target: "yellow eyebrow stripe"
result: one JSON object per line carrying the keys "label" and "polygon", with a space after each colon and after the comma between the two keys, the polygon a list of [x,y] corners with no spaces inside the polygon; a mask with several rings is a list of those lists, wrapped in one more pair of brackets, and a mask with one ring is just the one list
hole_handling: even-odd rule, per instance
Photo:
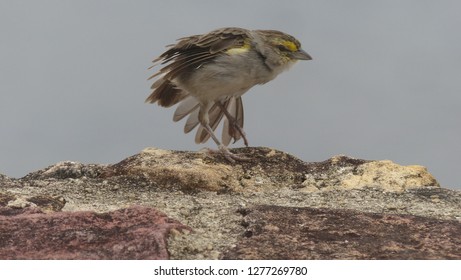
{"label": "yellow eyebrow stripe", "polygon": [[287,49],[293,52],[298,51],[298,48],[295,43],[294,43],[290,41],[283,40],[282,43]]}

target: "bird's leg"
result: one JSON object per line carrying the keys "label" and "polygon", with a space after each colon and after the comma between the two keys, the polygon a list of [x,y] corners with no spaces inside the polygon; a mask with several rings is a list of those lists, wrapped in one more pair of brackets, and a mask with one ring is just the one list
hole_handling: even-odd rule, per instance
{"label": "bird's leg", "polygon": [[245,146],[247,147],[249,146],[248,141],[246,137],[246,135],[242,127],[238,124],[236,119],[228,112],[224,105],[220,102],[216,102],[228,120],[230,125],[235,129],[236,129],[241,136],[242,136]]}
{"label": "bird's leg", "polygon": [[[241,161],[249,160],[249,159],[237,155],[230,152],[228,148],[220,142],[218,138],[217,138],[209,124],[208,116],[208,112],[205,110],[206,113],[202,113],[202,109],[199,112],[199,121],[200,121],[202,125],[211,137],[218,147],[219,152],[231,163],[235,163],[236,160]],[[209,150],[210,152],[214,152],[215,151]]]}
{"label": "bird's leg", "polygon": [[229,162],[234,163],[236,162],[234,161],[246,161],[250,160],[248,158],[237,155],[229,151],[229,150],[226,146],[221,143],[215,135],[209,124],[202,125],[205,129],[210,135],[213,140],[217,145],[218,147],[218,151],[213,151],[215,150],[208,149],[209,152],[214,153],[218,152],[222,154]]}

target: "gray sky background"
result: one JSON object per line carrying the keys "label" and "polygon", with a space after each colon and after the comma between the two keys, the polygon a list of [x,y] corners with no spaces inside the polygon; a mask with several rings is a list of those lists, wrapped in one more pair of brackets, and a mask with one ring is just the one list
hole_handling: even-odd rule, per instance
{"label": "gray sky background", "polygon": [[[173,108],[167,109],[144,103],[151,83],[145,79],[154,72],[147,70],[152,60],[179,37],[207,32],[220,27],[237,26],[252,29],[277,29],[298,37],[307,52],[313,56],[313,61],[302,61],[270,83],[253,88],[244,97],[245,127],[251,146],[268,146],[288,152],[306,161],[321,161],[339,153],[366,159],[388,159],[403,165],[417,164],[426,166],[444,187],[460,189],[461,129],[461,1],[323,1],[93,1],[46,1],[0,1],[0,173],[19,178],[30,172],[64,160],[92,163],[115,163],[149,146],[179,150],[198,150],[203,147],[215,147],[211,141],[204,145],[195,145],[193,134],[183,135],[183,122],[172,123]],[[232,147],[243,146],[241,140]]]}

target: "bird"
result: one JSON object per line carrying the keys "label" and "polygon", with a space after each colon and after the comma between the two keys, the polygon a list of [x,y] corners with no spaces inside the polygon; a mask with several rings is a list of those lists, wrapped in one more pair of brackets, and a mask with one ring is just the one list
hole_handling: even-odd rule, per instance
{"label": "bird", "polygon": [[[248,148],[248,140],[243,129],[244,117],[242,95],[255,85],[264,84],[272,80],[299,60],[312,60],[311,56],[301,48],[300,42],[294,37],[283,32],[275,30],[252,30],[236,27],[225,27],[203,34],[179,38],[175,44],[167,45],[167,50],[153,60],[153,64],[149,69],[159,66],[162,67],[147,80],[156,78],[151,87],[152,92],[144,102],[156,104],[163,107],[170,107],[179,103],[174,113],[173,121],[177,122],[187,117],[183,132],[188,133],[198,126],[195,138],[197,144],[205,143],[210,137],[219,148],[216,152],[220,153],[231,162],[238,160],[247,160],[247,158],[229,151],[228,145],[241,139]],[[215,131],[224,117],[221,141],[216,135]]]}

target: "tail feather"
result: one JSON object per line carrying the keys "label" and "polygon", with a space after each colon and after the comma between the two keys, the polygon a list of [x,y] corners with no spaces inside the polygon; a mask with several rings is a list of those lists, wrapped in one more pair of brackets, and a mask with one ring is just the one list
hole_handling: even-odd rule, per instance
{"label": "tail feather", "polygon": [[[225,118],[223,126],[222,135],[222,141],[223,145],[228,146],[230,143],[232,139],[232,133],[233,127],[231,126],[230,125],[228,118]],[[233,98],[231,98],[227,107],[226,108],[228,112],[232,115],[232,112],[235,111],[235,99]]]}
{"label": "tail feather", "polygon": [[192,112],[190,114],[186,122],[184,129],[184,133],[186,133],[186,134],[193,130],[199,123],[198,114],[199,116],[199,107]]}
{"label": "tail feather", "polygon": [[157,102],[159,106],[166,107],[170,107],[176,104],[188,96],[184,91],[176,87],[171,81],[163,79],[159,79],[159,80],[155,82],[152,86],[153,92],[147,98],[144,102],[151,103],[155,103]]}
{"label": "tail feather", "polygon": [[[243,111],[243,103],[241,97],[233,98],[230,99],[226,108],[229,113],[235,120],[237,125],[243,128],[243,123],[244,118]],[[234,126],[232,126],[227,118],[225,118],[223,127],[222,136],[222,143],[227,147],[234,138],[234,143],[239,140],[242,136],[238,130],[236,130]]]}
{"label": "tail feather", "polygon": [[[216,129],[220,122],[223,117],[224,113],[222,112],[220,107],[216,105],[216,102],[210,109],[208,113],[209,117],[209,124],[213,132]],[[197,131],[195,139],[196,144],[204,143],[210,138],[210,134],[205,130],[203,126],[200,126]],[[226,103],[228,102],[227,100]]]}
{"label": "tail feather", "polygon": [[193,111],[198,109],[200,105],[198,101],[193,96],[189,96],[183,100],[174,112],[173,121],[177,122],[184,118],[186,116],[192,113]]}
{"label": "tail feather", "polygon": [[[175,111],[173,118],[174,122],[179,121],[188,115],[184,129],[184,133],[189,133],[201,123],[198,118],[200,109],[200,104],[193,96],[188,96],[182,100],[182,101]],[[230,115],[240,127],[243,127],[244,120],[243,109],[243,103],[241,97],[233,97],[223,102],[224,107],[228,111]],[[225,116],[222,134],[222,143],[227,146],[233,141],[234,143],[243,137],[238,130],[234,126],[230,124],[229,120]],[[223,118],[224,114],[220,107],[216,103],[211,106],[208,112],[210,127],[214,132]],[[196,144],[204,143],[211,137],[203,126],[199,126],[196,133],[195,140]]]}

